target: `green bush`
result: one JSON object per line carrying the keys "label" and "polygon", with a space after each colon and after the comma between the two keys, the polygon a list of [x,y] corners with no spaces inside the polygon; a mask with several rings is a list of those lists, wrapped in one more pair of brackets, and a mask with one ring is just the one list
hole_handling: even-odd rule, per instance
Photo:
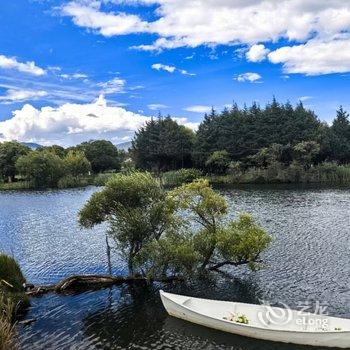
{"label": "green bush", "polygon": [[5,281],[13,286],[14,287],[10,290],[13,291],[18,292],[23,291],[23,284],[26,281],[22,273],[19,265],[13,258],[8,256],[4,254],[0,254],[0,281]]}
{"label": "green bush", "polygon": [[172,187],[179,186],[185,183],[189,183],[199,178],[203,175],[201,171],[197,169],[181,169],[179,170],[166,172],[162,174],[162,179],[164,186],[168,187]]}

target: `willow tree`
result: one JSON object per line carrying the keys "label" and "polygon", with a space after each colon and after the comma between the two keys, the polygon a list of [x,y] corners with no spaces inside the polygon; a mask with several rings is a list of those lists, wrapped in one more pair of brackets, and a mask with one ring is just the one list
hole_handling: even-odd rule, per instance
{"label": "willow tree", "polygon": [[139,274],[150,277],[184,274],[192,274],[207,270],[217,270],[221,267],[228,265],[236,266],[248,263],[251,268],[258,267],[261,252],[267,247],[270,241],[270,236],[253,219],[249,214],[243,214],[236,220],[227,223],[225,219],[228,209],[225,198],[213,190],[207,180],[198,180],[167,192],[163,189],[158,181],[149,173],[137,173],[127,174],[118,174],[107,183],[105,188],[100,192],[95,193],[81,211],[79,219],[82,226],[91,227],[104,221],[109,221],[109,234],[115,241],[121,252],[126,259],[130,275]]}

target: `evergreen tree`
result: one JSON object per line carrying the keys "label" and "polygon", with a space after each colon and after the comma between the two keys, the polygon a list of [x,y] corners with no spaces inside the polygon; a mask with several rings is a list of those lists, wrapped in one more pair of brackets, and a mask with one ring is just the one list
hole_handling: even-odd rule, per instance
{"label": "evergreen tree", "polygon": [[343,163],[350,163],[350,127],[349,114],[343,110],[342,105],[337,111],[336,119],[335,117],[331,128],[333,133],[333,145],[334,157],[338,162]]}
{"label": "evergreen tree", "polygon": [[158,119],[150,121],[136,133],[132,145],[132,153],[135,163],[138,168],[143,169],[158,171],[172,170],[191,166],[191,155],[193,147],[194,137],[194,133],[189,129],[173,120],[169,116],[165,118],[160,116]]}

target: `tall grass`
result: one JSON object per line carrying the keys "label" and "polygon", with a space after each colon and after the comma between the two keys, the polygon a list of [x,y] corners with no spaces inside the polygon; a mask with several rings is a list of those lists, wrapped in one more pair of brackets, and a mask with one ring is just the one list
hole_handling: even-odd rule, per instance
{"label": "tall grass", "polygon": [[10,298],[5,296],[4,292],[0,292],[0,350],[11,350],[17,348],[16,339],[16,329],[14,323],[13,324],[14,305]]}
{"label": "tall grass", "polygon": [[24,308],[29,305],[28,297],[24,294],[23,283],[25,283],[25,279],[21,271],[19,264],[11,257],[4,254],[0,254],[0,350],[11,350],[17,348],[16,339],[16,329],[14,323],[16,314],[20,308]]}
{"label": "tall grass", "polygon": [[272,164],[266,168],[260,168],[252,167],[245,170],[236,171],[226,175],[220,176],[214,176],[210,177],[210,181],[215,184],[235,184],[258,183],[312,183],[335,184],[350,184],[350,165],[339,165],[332,163],[323,163],[306,169],[296,162],[288,166],[278,163]]}
{"label": "tall grass", "polygon": [[25,190],[34,189],[35,187],[33,183],[29,181],[18,181],[9,183],[1,182],[0,183],[0,190]]}

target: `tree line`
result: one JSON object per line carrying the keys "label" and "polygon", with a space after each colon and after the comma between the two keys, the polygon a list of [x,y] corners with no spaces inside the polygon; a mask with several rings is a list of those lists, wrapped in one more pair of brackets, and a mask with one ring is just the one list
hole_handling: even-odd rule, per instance
{"label": "tree line", "polygon": [[59,187],[72,187],[76,184],[79,184],[79,180],[88,175],[108,171],[116,172],[120,170],[122,161],[124,154],[115,147],[110,141],[102,140],[93,140],[79,144],[74,147],[66,148],[56,145],[38,148],[37,150],[33,150],[26,146],[16,141],[12,141],[0,143],[0,175],[3,181],[12,183],[17,178],[29,181],[36,188]]}
{"label": "tree line", "polygon": [[[274,100],[263,108],[254,102],[250,107],[239,108],[236,104],[219,112],[213,110],[205,115],[196,132],[178,123],[169,116],[155,118],[148,122],[136,132],[129,152],[120,151],[108,140],[92,140],[66,149],[57,145],[42,147],[34,151],[16,141],[0,143],[0,178],[6,182],[13,182],[16,178],[28,180],[36,187],[74,187],[87,174],[96,174],[108,171],[117,172],[123,167],[150,171],[157,174],[187,168],[195,168],[203,174],[216,175],[230,174],[237,177],[244,175],[245,182],[252,182],[260,177],[288,182],[294,182],[311,173],[317,182],[324,174],[333,174],[340,171],[342,177],[350,178],[350,170],[346,167],[337,166],[350,164],[350,127],[349,114],[340,106],[331,125],[320,121],[314,112],[305,108],[301,102],[294,107],[289,103],[282,104]],[[184,173],[180,177],[189,175]]]}
{"label": "tree line", "polygon": [[245,169],[251,167],[265,167],[273,161],[286,165],[297,162],[306,168],[325,162],[334,162],[338,164],[348,164],[350,160],[350,129],[349,114],[340,107],[331,125],[320,121],[314,112],[305,108],[301,102],[295,108],[289,103],[282,104],[274,100],[263,108],[254,102],[251,107],[245,107],[241,109],[235,104],[219,113],[213,109],[210,114],[206,114],[196,133],[178,124],[169,117],[160,117],[149,122],[137,132],[132,144],[132,153],[137,168],[159,172],[173,170],[186,167],[194,167],[210,173],[224,174],[230,166],[239,166]]}

